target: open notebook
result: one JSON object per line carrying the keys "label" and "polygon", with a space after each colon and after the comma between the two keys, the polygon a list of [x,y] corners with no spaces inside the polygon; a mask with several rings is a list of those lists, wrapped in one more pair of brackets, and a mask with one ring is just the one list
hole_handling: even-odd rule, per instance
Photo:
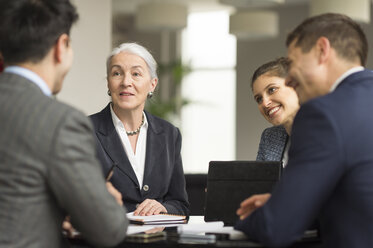
{"label": "open notebook", "polygon": [[178,224],[182,224],[187,223],[187,217],[182,215],[162,214],[146,216],[134,216],[132,211],[131,213],[127,213],[127,217],[130,221],[131,224],[144,225],[159,225]]}

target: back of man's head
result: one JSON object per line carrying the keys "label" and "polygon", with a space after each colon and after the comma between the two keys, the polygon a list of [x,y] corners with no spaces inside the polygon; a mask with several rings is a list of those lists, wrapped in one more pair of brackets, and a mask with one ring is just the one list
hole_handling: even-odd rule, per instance
{"label": "back of man's head", "polygon": [[16,64],[26,62],[31,62],[36,63],[42,60],[56,42],[60,35],[65,33],[69,35],[72,24],[77,21],[78,15],[75,8],[70,2],[70,0],[0,0],[0,50],[2,53],[4,61],[8,65]]}
{"label": "back of man's head", "polygon": [[367,60],[368,44],[365,34],[359,25],[350,18],[341,14],[328,13],[308,18],[304,21],[291,32],[288,36],[286,42],[287,48],[295,41],[295,47],[300,47],[304,53],[310,51],[320,37],[326,37],[339,56],[344,59],[351,62],[358,60],[360,61],[361,65],[365,66]]}

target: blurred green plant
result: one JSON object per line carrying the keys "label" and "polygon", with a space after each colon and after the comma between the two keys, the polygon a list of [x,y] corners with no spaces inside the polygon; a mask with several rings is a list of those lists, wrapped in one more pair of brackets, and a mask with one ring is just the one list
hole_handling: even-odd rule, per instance
{"label": "blurred green plant", "polygon": [[[147,101],[146,106],[146,110],[152,114],[169,121],[174,123],[176,119],[180,119],[181,108],[190,103],[191,101],[186,98],[183,98],[181,94],[181,87],[182,81],[184,76],[191,72],[191,66],[182,63],[181,60],[176,60],[166,64],[159,64],[158,71],[159,80],[159,84],[152,98]],[[162,86],[162,79],[169,82],[167,95],[167,99],[162,99],[159,93],[160,93],[158,89]]]}

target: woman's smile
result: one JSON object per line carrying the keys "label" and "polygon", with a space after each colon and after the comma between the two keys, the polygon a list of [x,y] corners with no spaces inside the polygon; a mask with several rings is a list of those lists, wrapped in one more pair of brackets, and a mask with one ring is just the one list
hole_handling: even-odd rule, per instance
{"label": "woman's smile", "polygon": [[270,108],[266,111],[269,118],[273,119],[280,109],[281,107],[281,105],[280,105]]}

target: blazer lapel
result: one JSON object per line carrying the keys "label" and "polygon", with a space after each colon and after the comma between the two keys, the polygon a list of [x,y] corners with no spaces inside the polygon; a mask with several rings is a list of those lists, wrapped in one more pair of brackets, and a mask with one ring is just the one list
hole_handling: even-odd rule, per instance
{"label": "blazer lapel", "polygon": [[145,111],[149,126],[148,125],[146,151],[145,167],[144,176],[144,182],[148,182],[151,181],[151,176],[153,170],[159,162],[159,158],[165,148],[166,141],[166,137],[163,129],[161,125],[149,114]]}
{"label": "blazer lapel", "polygon": [[103,120],[97,131],[97,135],[107,155],[109,156],[113,163],[115,163],[119,169],[125,173],[138,187],[139,184],[136,176],[125,152],[124,148],[120,139],[113,124],[109,105],[101,112]]}

